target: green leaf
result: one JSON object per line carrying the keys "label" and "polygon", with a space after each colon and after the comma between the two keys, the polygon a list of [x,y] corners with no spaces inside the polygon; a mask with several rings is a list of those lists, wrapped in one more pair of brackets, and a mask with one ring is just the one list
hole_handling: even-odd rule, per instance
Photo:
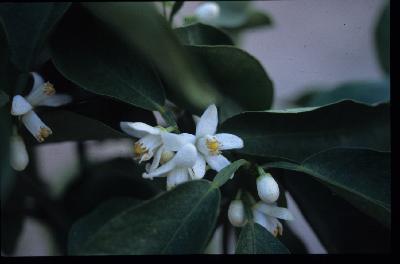
{"label": "green leaf", "polygon": [[[128,136],[118,131],[117,131],[98,121],[72,112],[61,110],[54,110],[52,111],[40,112],[38,114],[45,124],[51,128],[53,134],[46,138],[45,143],[50,143],[66,141],[102,140],[112,138],[123,138]],[[36,144],[37,142],[29,132],[25,129],[22,130],[25,135],[24,138],[27,139],[27,143]]]}
{"label": "green leaf", "polygon": [[97,94],[108,96],[139,107],[150,110],[160,110],[164,104],[165,97],[163,88],[160,80],[148,63],[136,53],[132,52],[127,45],[104,28],[94,22],[93,18],[90,20],[90,14],[79,14],[76,12],[71,12],[61,24],[52,44],[53,56],[53,60],[58,70],[68,79],[85,89]]}
{"label": "green leaf", "polygon": [[266,26],[271,26],[273,23],[272,19],[266,14],[262,12],[256,10],[252,10],[249,15],[245,23],[238,27],[233,30],[237,31],[241,31],[243,30],[256,28]]}
{"label": "green leaf", "polygon": [[174,3],[171,10],[169,17],[169,22],[172,23],[173,21],[174,16],[175,16],[182,7],[184,3],[184,1],[174,1]]}
{"label": "green leaf", "polygon": [[4,91],[0,90],[0,107],[3,107],[8,101],[9,103],[9,97]]}
{"label": "green leaf", "polygon": [[242,138],[244,142],[244,148],[236,150],[241,153],[270,158],[281,158],[299,162],[313,154],[329,148],[338,147],[350,147],[369,148],[382,151],[390,150],[390,121],[389,104],[382,104],[375,106],[369,106],[350,101],[342,101],[337,103],[321,107],[255,112],[246,112],[230,118],[222,124],[221,131],[234,134]]}
{"label": "green leaf", "polygon": [[386,74],[390,75],[390,1],[388,1],[381,13],[377,23],[375,27],[375,43],[377,54],[378,59],[381,67]]}
{"label": "green leaf", "polygon": [[246,52],[238,48],[229,46],[205,47],[187,46],[188,49],[208,71],[208,73],[216,84],[220,92],[227,98],[231,99],[246,110],[264,110],[269,109],[272,103],[273,93],[273,84],[266,72],[258,60]]}
{"label": "green leaf", "polygon": [[368,104],[375,104],[390,101],[390,83],[389,79],[385,79],[378,81],[357,81],[347,82],[342,84],[338,86],[333,89],[326,91],[321,91],[321,89],[315,89],[315,91],[311,91],[304,94],[298,99],[296,100],[295,104],[302,106],[319,106],[328,104],[336,102],[343,100],[348,99],[358,102]]}
{"label": "green leaf", "polygon": [[202,73],[192,61],[180,44],[176,36],[164,18],[157,12],[153,3],[87,3],[83,4],[86,8],[107,25],[123,39],[127,42],[130,47],[138,50],[153,62],[170,88],[188,105],[200,110],[204,109],[217,100],[218,94],[211,85],[206,75]]}
{"label": "green leaf", "polygon": [[[0,16],[0,92],[5,91],[7,91],[6,87],[7,83],[7,75],[8,55],[8,42],[5,30],[2,20]],[[2,106],[1,102],[0,104],[0,108]]]}
{"label": "green leaf", "polygon": [[339,196],[334,193],[324,184],[307,175],[298,172],[284,171],[285,174],[283,179],[285,185],[299,207],[302,213],[320,240],[329,253],[377,253],[390,252],[391,246],[391,238],[390,230],[374,219],[357,210],[350,204]]}
{"label": "green leaf", "polygon": [[204,180],[185,183],[178,186],[173,190],[163,194],[138,206],[134,205],[113,217],[110,221],[100,227],[90,238],[83,241],[74,240],[79,234],[74,230],[84,230],[84,227],[79,227],[79,223],[72,228],[70,235],[70,240],[75,242],[74,248],[78,251],[70,251],[70,255],[116,254],[120,255],[153,254],[193,254],[203,252],[214,228],[220,201],[220,194],[217,188],[213,188],[210,183]]}
{"label": "green leaf", "polygon": [[185,45],[234,45],[232,40],[229,36],[219,29],[211,26],[199,23],[191,25],[174,29],[174,31],[177,35],[181,43]]}
{"label": "green leaf", "polygon": [[221,170],[215,177],[213,181],[213,187],[214,185],[217,189],[218,188],[225,184],[231,177],[240,167],[248,163],[246,160],[242,159],[241,159],[232,163]]}
{"label": "green leaf", "polygon": [[290,254],[289,250],[277,239],[264,228],[260,225],[251,221],[246,224],[242,229],[239,238],[236,249],[236,254]]}
{"label": "green leaf", "polygon": [[5,3],[0,6],[0,15],[3,19],[9,40],[11,61],[22,71],[30,71],[35,65],[48,37],[51,33],[57,23],[69,7],[71,4],[67,2],[61,3],[48,2],[50,3]]}
{"label": "green leaf", "polygon": [[391,213],[391,180],[390,153],[373,151],[364,149],[346,149],[338,148],[324,151],[316,154],[304,160],[301,164],[297,164],[286,162],[278,162],[265,164],[269,168],[278,168],[292,170],[302,172],[310,175],[323,182],[328,184],[340,195],[362,211],[380,221],[390,227]]}
{"label": "green leaf", "polygon": [[11,117],[8,111],[3,107],[0,110],[0,147],[1,145],[0,152],[1,157],[0,162],[1,198],[1,205],[3,205],[7,198],[15,182],[15,177],[10,165],[10,148],[11,126]]}

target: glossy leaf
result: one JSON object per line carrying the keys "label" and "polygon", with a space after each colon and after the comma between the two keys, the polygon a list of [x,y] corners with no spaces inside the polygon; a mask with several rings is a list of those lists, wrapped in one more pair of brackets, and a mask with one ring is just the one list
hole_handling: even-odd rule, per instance
{"label": "glossy leaf", "polygon": [[260,225],[251,221],[246,224],[242,229],[240,233],[239,239],[237,243],[236,254],[288,254],[290,253],[286,247],[277,239],[264,228]]}
{"label": "glossy leaf", "polygon": [[337,148],[318,153],[304,160],[301,164],[297,164],[286,162],[278,162],[265,164],[269,168],[278,168],[292,170],[302,172],[310,175],[332,186],[334,191],[345,199],[350,201],[356,207],[390,227],[391,213],[391,180],[390,153],[373,151],[364,149],[347,149]]}
{"label": "glossy leaf", "polygon": [[164,104],[165,97],[162,85],[158,77],[150,65],[138,54],[131,51],[124,42],[120,41],[111,33],[94,22],[93,18],[90,20],[90,14],[77,14],[77,11],[68,14],[61,24],[52,44],[53,56],[53,60],[58,70],[68,79],[85,89],[97,94],[111,97],[135,106],[150,110],[160,110]]}
{"label": "glossy leaf", "polygon": [[77,230],[78,226],[74,226],[71,232],[70,241],[74,241],[76,250],[68,252],[72,255],[115,254],[121,255],[144,254],[191,254],[203,252],[214,228],[219,207],[220,195],[218,189],[214,188],[205,180],[184,183],[173,190],[163,194],[138,206],[134,205],[115,216],[95,232],[89,239],[79,242],[73,239],[79,235],[73,230]]}
{"label": "glossy leaf", "polygon": [[234,45],[233,41],[229,36],[219,29],[205,24],[198,23],[191,25],[174,29],[174,31],[177,35],[181,43],[185,45]]}
{"label": "glossy leaf", "polygon": [[321,91],[321,89],[315,89],[315,91],[312,90],[303,94],[300,98],[296,100],[295,104],[302,106],[319,106],[337,102],[343,100],[348,99],[362,103],[369,104],[374,104],[379,103],[386,102],[390,101],[390,82],[388,79],[384,79],[380,81],[355,81],[344,83],[338,86],[333,89],[326,91]]}
{"label": "glossy leaf", "polygon": [[45,45],[47,39],[57,23],[69,7],[70,3],[66,2],[62,3],[47,2],[49,3],[7,3],[0,5],[0,13],[5,25],[9,40],[11,61],[22,71],[29,71],[38,61],[39,56]]}
{"label": "glossy leaf", "polygon": [[[121,132],[117,131],[98,121],[72,112],[61,110],[56,110],[52,111],[40,112],[38,114],[45,124],[50,127],[53,133],[43,142],[48,143],[67,141],[100,140],[112,138],[122,138],[129,137]],[[29,132],[23,127],[24,138],[27,138],[27,143],[36,144],[37,142]]]}
{"label": "glossy leaf", "polygon": [[329,253],[377,253],[390,252],[391,237],[390,230],[386,228],[379,222],[356,209],[350,204],[337,195],[327,186],[307,175],[297,172],[285,171],[284,180],[285,185],[299,207],[302,213],[322,243]]}
{"label": "glossy leaf", "polygon": [[375,106],[369,106],[349,101],[341,101],[341,102],[321,107],[317,107],[255,112],[246,112],[230,118],[222,124],[221,131],[234,134],[242,138],[244,142],[244,148],[236,150],[241,153],[270,158],[281,158],[299,162],[313,154],[329,148],[338,147],[351,147],[370,148],[375,150],[386,151],[390,150],[390,116],[388,103]]}
{"label": "glossy leaf", "polygon": [[241,106],[246,110],[264,110],[269,109],[272,103],[273,93],[273,84],[265,70],[258,60],[246,52],[238,48],[229,46],[205,47],[187,46],[188,49],[206,69],[221,93]]}
{"label": "glossy leaf", "polygon": [[153,3],[124,3],[88,3],[82,4],[99,19],[108,25],[123,39],[129,44],[132,49],[137,49],[145,55],[148,59],[152,61],[160,72],[162,77],[168,84],[168,85],[184,103],[200,110],[204,109],[217,100],[218,94],[211,85],[207,77],[192,61],[180,44],[179,41],[166,21],[156,10]]}
{"label": "glossy leaf", "polygon": [[377,54],[378,59],[381,67],[386,74],[390,75],[390,1],[388,1],[381,13],[375,28],[375,43]]}
{"label": "glossy leaf", "polygon": [[213,181],[213,186],[215,186],[218,188],[225,184],[233,175],[239,168],[247,163],[249,163],[245,160],[242,159],[235,161],[221,170],[215,177]]}

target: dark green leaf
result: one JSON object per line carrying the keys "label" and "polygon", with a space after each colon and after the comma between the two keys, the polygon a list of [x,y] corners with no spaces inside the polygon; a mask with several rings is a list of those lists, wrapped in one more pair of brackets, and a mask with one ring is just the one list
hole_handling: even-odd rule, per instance
{"label": "dark green leaf", "polygon": [[256,28],[266,26],[271,26],[272,24],[273,23],[271,18],[266,14],[262,12],[254,10],[252,10],[249,15],[245,23],[243,24],[239,27],[234,29],[234,30],[239,31],[243,30]]}
{"label": "dark green leaf", "polygon": [[211,26],[203,24],[198,23],[191,25],[187,26],[174,29],[174,30],[182,44],[189,45],[234,45],[232,39],[221,30]]}
{"label": "dark green leaf", "polygon": [[304,108],[258,112],[246,112],[228,119],[222,125],[221,130],[241,137],[244,142],[244,148],[236,150],[241,153],[270,158],[282,158],[300,162],[311,155],[326,149],[336,147],[351,147],[370,148],[375,150],[386,151],[390,150],[390,113],[388,104],[382,104],[375,106],[369,106],[349,101],[341,101],[341,102],[317,108]]}
{"label": "dark green leaf", "polygon": [[209,74],[215,82],[220,92],[246,110],[264,110],[269,109],[272,103],[273,93],[273,84],[266,72],[258,60],[246,52],[238,48],[229,46],[205,47],[187,46],[188,50],[201,62],[208,71]]}
{"label": "dark green leaf", "polygon": [[153,3],[88,3],[82,4],[98,18],[108,25],[123,39],[134,49],[138,49],[154,63],[169,86],[186,104],[200,110],[204,109],[217,100],[218,94],[207,79],[207,76],[203,74],[189,58],[186,52],[179,43],[179,41],[166,21],[156,10]]}
{"label": "dark green leaf", "polygon": [[11,56],[11,60],[21,71],[29,71],[35,65],[49,35],[59,20],[69,7],[71,3],[50,3],[5,3],[0,6],[0,15],[3,19],[9,40]]}
{"label": "dark green leaf", "polygon": [[289,250],[277,239],[264,228],[258,224],[250,221],[242,228],[237,245],[236,250],[236,254],[290,254]]}
{"label": "dark green leaf", "polygon": [[290,193],[296,202],[304,216],[322,243],[329,253],[375,253],[390,252],[390,230],[386,228],[374,219],[369,217],[355,208],[339,196],[335,195],[327,186],[307,175],[302,174],[298,172],[285,171],[284,183]]}
{"label": "dark green leaf", "polygon": [[391,213],[391,180],[390,153],[373,151],[364,149],[347,149],[337,148],[318,153],[304,160],[301,164],[297,164],[286,162],[278,162],[265,164],[269,168],[280,168],[302,172],[310,175],[330,185],[339,195],[348,200],[355,206],[370,216],[375,218],[390,227]]}
{"label": "dark green leaf", "polygon": [[77,12],[70,12],[62,22],[52,44],[53,56],[53,61],[60,72],[68,79],[85,89],[97,94],[108,96],[139,107],[150,110],[160,110],[164,104],[165,97],[162,85],[159,79],[151,67],[138,54],[134,53],[128,48],[124,42],[120,41],[111,33],[94,22],[93,18],[90,20],[90,14],[86,14],[86,17],[77,15]]}
{"label": "dark green leaf", "polygon": [[[46,143],[68,141],[101,140],[111,138],[119,138],[128,137],[128,136],[118,131],[117,131],[98,121],[72,112],[59,110],[42,112],[38,114],[45,124],[51,128],[53,134],[48,137],[45,142]],[[26,142],[35,143],[37,142],[25,128],[23,130],[25,134],[24,138],[29,140]]]}
{"label": "dark green leaf", "polygon": [[0,164],[1,196],[1,205],[3,205],[8,195],[14,184],[15,179],[14,174],[10,166],[10,147],[11,125],[11,117],[8,111],[4,107],[0,107],[0,147],[1,145],[0,152],[0,157],[1,155]]}
{"label": "dark green leaf", "polygon": [[379,103],[386,102],[390,101],[390,82],[388,79],[384,79],[380,81],[356,81],[344,83],[340,85],[333,89],[326,91],[317,90],[308,92],[301,96],[295,103],[300,106],[319,106],[328,104],[340,101],[346,99],[348,99],[362,103],[369,104],[374,104]]}
{"label": "dark green leaf", "polygon": [[184,1],[175,1],[172,7],[169,17],[169,22],[172,23],[174,17],[182,7],[184,3]]}
{"label": "dark green leaf", "polygon": [[231,177],[239,168],[249,162],[245,161],[247,160],[241,159],[232,163],[221,170],[215,177],[213,181],[213,187],[214,185],[217,189],[218,188],[225,184]]}
{"label": "dark green leaf", "polygon": [[204,180],[187,183],[180,185],[176,188],[138,206],[131,207],[116,215],[99,229],[87,240],[78,242],[74,239],[78,234],[74,231],[79,227],[75,225],[71,231],[70,241],[74,241],[76,251],[68,252],[72,255],[115,254],[125,255],[140,254],[191,254],[203,252],[214,228],[220,201],[220,194],[217,188],[213,188],[210,183]]}
{"label": "dark green leaf", "polygon": [[9,101],[9,97],[4,91],[0,90],[0,107],[2,107]]}
{"label": "dark green leaf", "polygon": [[375,42],[377,54],[381,67],[386,74],[390,75],[390,1],[386,1],[388,2],[382,11],[378,20],[375,30]]}
{"label": "dark green leaf", "polygon": [[[2,19],[0,18],[0,92],[4,90],[4,91],[8,91],[8,89],[6,89],[7,84],[7,75],[8,55],[8,42]],[[0,103],[0,107],[2,106]]]}

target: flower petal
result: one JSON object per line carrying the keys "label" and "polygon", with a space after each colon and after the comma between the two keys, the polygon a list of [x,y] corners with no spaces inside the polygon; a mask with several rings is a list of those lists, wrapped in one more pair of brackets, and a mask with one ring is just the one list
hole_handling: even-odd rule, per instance
{"label": "flower petal", "polygon": [[36,73],[32,73],[32,74],[34,78],[34,84],[32,89],[26,98],[26,99],[32,106],[36,106],[41,104],[41,102],[50,97],[54,95],[56,91],[51,83],[47,82],[44,83],[42,77]]}
{"label": "flower petal", "polygon": [[178,151],[185,145],[189,143],[194,144],[195,140],[195,136],[187,133],[177,134],[166,132],[161,132],[161,137],[166,151]]}
{"label": "flower petal", "polygon": [[259,224],[264,227],[264,228],[268,230],[271,229],[270,226],[269,222],[267,220],[265,215],[259,211],[254,209],[252,210],[253,216],[253,220],[254,222]]}
{"label": "flower petal", "polygon": [[70,95],[62,94],[55,94],[57,95],[50,96],[45,99],[38,104],[39,105],[45,106],[56,107],[70,103],[72,101],[72,97]]}
{"label": "flower petal", "polygon": [[197,159],[196,162],[192,168],[193,174],[191,174],[191,178],[194,180],[203,178],[205,174],[206,170],[206,164],[205,159],[201,156],[203,155],[197,155]]}
{"label": "flower petal", "polygon": [[293,220],[294,218],[290,211],[286,208],[280,207],[273,205],[267,204],[262,202],[258,202],[255,206],[254,208],[259,211],[269,216],[271,216],[277,218],[287,220]]}
{"label": "flower petal", "polygon": [[11,110],[11,114],[17,116],[25,114],[34,108],[32,106],[23,96],[17,95],[13,97],[13,98]]}
{"label": "flower petal", "polygon": [[15,170],[20,171],[24,170],[28,164],[29,162],[29,157],[27,152],[26,147],[21,137],[17,135],[11,137],[11,144],[10,153],[11,151],[10,160],[10,164]]}
{"label": "flower petal", "polygon": [[179,168],[172,170],[167,177],[167,190],[169,190],[180,184],[185,182],[189,180],[188,169],[182,168]]}
{"label": "flower petal", "polygon": [[210,167],[214,170],[218,171],[218,172],[230,164],[230,161],[226,159],[223,155],[217,155],[215,156],[206,156],[205,158]]}
{"label": "flower petal", "polygon": [[37,116],[35,112],[32,110],[22,116],[22,121],[28,130],[39,142],[44,142],[45,138],[52,134],[52,132],[50,128],[44,124],[42,120]]}
{"label": "flower petal", "polygon": [[270,233],[276,237],[279,233],[281,236],[283,232],[283,227],[281,223],[275,218],[274,217],[266,216],[266,219],[270,228],[271,229],[267,229]]}
{"label": "flower petal", "polygon": [[207,135],[214,135],[216,131],[218,123],[218,114],[216,106],[213,104],[208,107],[202,115],[196,126],[196,137],[201,137]]}
{"label": "flower petal", "polygon": [[35,72],[31,72],[31,74],[33,78],[33,86],[31,90],[31,92],[32,92],[39,89],[43,86],[44,82],[44,78],[43,80],[42,76]]}
{"label": "flower petal", "polygon": [[182,168],[190,168],[194,166],[197,160],[198,153],[194,145],[189,143],[182,147],[173,158],[171,161],[174,161],[177,167]]}
{"label": "flower petal", "polygon": [[216,134],[215,136],[217,140],[220,144],[219,149],[222,150],[234,149],[243,148],[243,140],[239,137],[235,135],[226,133],[219,133],[221,134]]}
{"label": "flower petal", "polygon": [[120,122],[120,126],[122,131],[131,136],[139,138],[143,137],[148,134],[151,134],[156,135],[160,134],[160,129],[151,126],[141,122]]}
{"label": "flower petal", "polygon": [[156,152],[153,159],[152,163],[148,170],[148,172],[152,172],[153,171],[159,166],[160,162],[161,156],[164,150],[165,149],[161,146]]}

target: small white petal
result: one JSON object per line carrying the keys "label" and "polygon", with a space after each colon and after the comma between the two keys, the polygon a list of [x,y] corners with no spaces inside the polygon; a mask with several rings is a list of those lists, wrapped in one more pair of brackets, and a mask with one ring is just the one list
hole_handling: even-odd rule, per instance
{"label": "small white petal", "polygon": [[261,202],[259,202],[253,207],[257,210],[269,216],[270,216],[281,219],[288,220],[293,220],[294,218],[290,211],[286,208],[275,206],[277,205],[272,205]]}
{"label": "small white petal", "polygon": [[200,179],[204,177],[206,170],[206,164],[205,159],[201,156],[203,155],[198,155],[197,158],[196,162],[192,168],[193,172],[193,173],[191,176],[193,180]]}
{"label": "small white petal", "polygon": [[232,134],[224,133],[219,133],[221,134],[216,134],[215,137],[220,144],[219,149],[222,150],[234,149],[243,148],[243,140],[239,137]]}
{"label": "small white petal", "polygon": [[55,94],[57,95],[50,96],[45,99],[38,104],[39,105],[45,106],[56,107],[70,103],[72,101],[72,97],[68,95],[64,94]]}
{"label": "small white petal", "polygon": [[192,115],[193,120],[196,125],[197,125],[198,121],[199,123],[200,117],[196,115]]}
{"label": "small white petal", "polygon": [[11,112],[11,114],[17,116],[25,114],[34,108],[32,106],[23,96],[17,95],[13,97]]}
{"label": "small white petal", "polygon": [[279,195],[279,187],[277,183],[271,175],[271,174],[267,173],[257,178],[257,189],[260,199],[267,203],[272,203],[276,201],[278,199]]}
{"label": "small white petal", "polygon": [[240,200],[235,200],[230,203],[228,211],[228,218],[232,225],[236,227],[240,227],[245,225],[247,221],[246,217],[245,216],[245,212],[243,202]]}
{"label": "small white petal", "polygon": [[198,154],[196,149],[194,145],[189,143],[182,147],[177,153],[171,161],[174,160],[175,163],[177,167],[184,168],[190,168],[194,166],[196,162]]}
{"label": "small white petal", "polygon": [[214,170],[218,171],[218,172],[230,164],[230,161],[226,159],[223,155],[217,155],[215,156],[206,156],[205,158],[210,167]]}
{"label": "small white petal", "polygon": [[210,105],[205,111],[202,115],[196,127],[196,136],[197,138],[208,135],[214,135],[216,131],[218,123],[218,116],[217,109],[215,105]]}
{"label": "small white petal", "polygon": [[37,90],[39,89],[43,86],[44,82],[44,78],[43,80],[42,76],[35,72],[31,72],[31,74],[33,78],[33,86],[31,92],[35,91],[33,90]]}
{"label": "small white petal", "polygon": [[194,144],[195,142],[195,136],[187,133],[177,134],[175,134],[167,132],[161,132],[161,137],[166,151],[178,151],[185,145],[189,143]]}
{"label": "small white petal", "polygon": [[259,211],[254,209],[252,210],[253,216],[253,220],[254,222],[259,224],[265,228],[266,230],[270,229],[270,225],[267,220],[265,215]]}
{"label": "small white petal", "polygon": [[208,22],[210,23],[214,21],[218,17],[220,13],[220,9],[219,5],[214,2],[207,2],[200,5],[196,8],[194,13],[197,18],[202,22]]}
{"label": "small white petal", "polygon": [[157,135],[160,134],[160,129],[158,128],[153,127],[141,122],[120,122],[120,126],[122,131],[123,131],[127,134],[134,137],[141,138],[149,134]]}
{"label": "small white petal", "polygon": [[26,147],[21,137],[17,135],[18,136],[12,136],[11,139],[10,151],[11,151],[10,159],[10,163],[13,168],[18,171],[21,171],[25,169],[29,162],[29,157],[27,152]]}
{"label": "small white petal", "polygon": [[170,190],[176,186],[189,180],[188,169],[182,168],[176,168],[169,173],[167,177],[167,190]]}
{"label": "small white petal", "polygon": [[45,138],[52,134],[52,132],[50,128],[44,124],[42,120],[37,116],[35,112],[31,110],[31,111],[22,116],[22,121],[28,130],[39,142],[44,142]]}
{"label": "small white petal", "polygon": [[152,158],[153,156],[154,151],[162,144],[161,137],[157,135],[148,134],[136,142],[135,141],[134,150],[135,158],[140,160],[139,163],[146,161]]}
{"label": "small white petal", "polygon": [[54,96],[55,92],[56,92],[53,85],[51,83],[47,82],[41,85],[41,86],[33,84],[35,85],[27,97],[26,95],[26,100],[33,106],[37,106],[39,105],[45,100],[53,96]]}
{"label": "small white petal", "polygon": [[148,170],[145,171],[150,172],[154,171],[159,165],[160,163],[161,156],[164,150],[165,149],[161,146],[156,152],[153,159],[152,163]]}

